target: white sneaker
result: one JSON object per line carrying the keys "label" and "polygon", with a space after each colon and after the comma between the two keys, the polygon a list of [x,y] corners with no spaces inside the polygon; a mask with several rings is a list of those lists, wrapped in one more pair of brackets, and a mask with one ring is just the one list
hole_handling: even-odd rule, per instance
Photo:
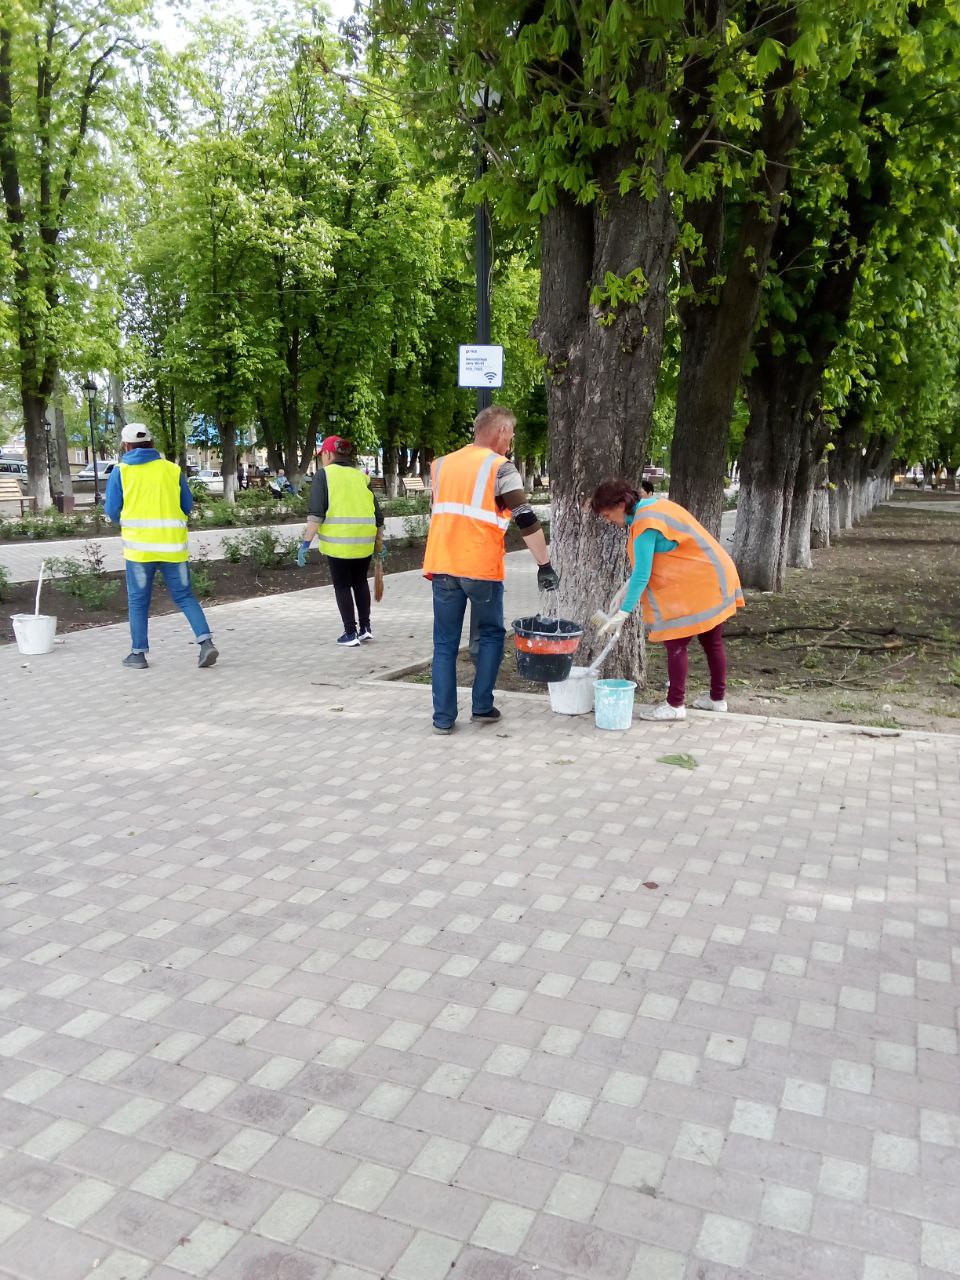
{"label": "white sneaker", "polygon": [[676,708],[665,702],[657,705],[644,705],[638,708],[638,715],[640,719],[651,721],[668,721],[685,719],[686,711],[684,706]]}
{"label": "white sneaker", "polygon": [[726,699],[716,701],[710,698],[709,694],[703,694],[696,698],[692,705],[694,709],[714,712],[719,713],[725,713],[728,709],[728,705]]}

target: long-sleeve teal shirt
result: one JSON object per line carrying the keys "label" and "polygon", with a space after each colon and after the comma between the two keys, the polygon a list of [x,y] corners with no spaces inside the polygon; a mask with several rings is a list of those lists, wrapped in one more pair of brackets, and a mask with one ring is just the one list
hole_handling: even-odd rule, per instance
{"label": "long-sleeve teal shirt", "polygon": [[[641,597],[649,582],[655,554],[669,552],[677,547],[678,543],[665,537],[657,530],[652,528],[643,531],[634,541],[634,565],[628,584],[627,594],[621,608],[624,612],[631,613],[636,609]],[[629,531],[639,511],[653,503],[657,499],[649,498],[638,502],[632,514],[626,516],[626,526]]]}

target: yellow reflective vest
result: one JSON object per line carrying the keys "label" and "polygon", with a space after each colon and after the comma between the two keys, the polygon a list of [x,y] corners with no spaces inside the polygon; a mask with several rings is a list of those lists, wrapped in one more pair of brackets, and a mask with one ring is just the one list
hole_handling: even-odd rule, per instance
{"label": "yellow reflective vest", "polygon": [[148,462],[134,465],[121,462],[119,466],[123,497],[120,521],[124,559],[137,562],[182,562],[188,559],[187,519],[180,505],[180,467],[176,464],[160,458]]}
{"label": "yellow reflective vest", "polygon": [[321,553],[332,558],[363,558],[371,555],[374,549],[377,534],[374,499],[367,476],[354,467],[331,464],[324,469],[327,486],[328,502],[326,514],[318,530],[318,542]]}

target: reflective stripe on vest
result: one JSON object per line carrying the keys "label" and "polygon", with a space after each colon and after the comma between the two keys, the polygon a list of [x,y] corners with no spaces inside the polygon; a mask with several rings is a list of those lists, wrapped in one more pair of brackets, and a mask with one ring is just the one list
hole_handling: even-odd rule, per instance
{"label": "reflective stripe on vest", "polygon": [[136,562],[185,562],[188,558],[187,520],[181,507],[181,471],[177,464],[160,459],[139,464],[120,463],[119,469],[123,498],[120,521],[124,559]]}
{"label": "reflective stripe on vest", "polygon": [[687,511],[666,499],[657,499],[652,505],[637,510],[631,527],[630,556],[632,564],[634,539],[646,530],[653,528],[679,542],[674,550],[656,555],[650,581],[643,595],[644,619],[650,638],[656,641],[695,635],[711,629],[730,616],[745,603],[735,566],[728,554]]}
{"label": "reflective stripe on vest", "polygon": [[444,574],[502,582],[504,575],[504,536],[511,520],[498,509],[496,498],[496,478],[507,458],[481,446],[469,445],[453,453],[436,459],[432,468],[432,495],[431,520],[424,563],[424,575]]}
{"label": "reflective stripe on vest", "polygon": [[334,464],[327,467],[324,472],[327,485],[328,509],[318,532],[319,549],[325,555],[339,559],[360,559],[373,554],[377,534],[374,498],[366,475],[355,468]]}

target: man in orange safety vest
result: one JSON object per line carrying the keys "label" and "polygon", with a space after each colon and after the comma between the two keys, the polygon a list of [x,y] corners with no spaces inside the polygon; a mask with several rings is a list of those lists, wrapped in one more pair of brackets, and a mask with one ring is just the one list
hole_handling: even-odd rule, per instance
{"label": "man in orange safety vest", "polygon": [[474,421],[474,443],[434,461],[432,469],[432,512],[423,572],[432,582],[434,614],[434,648],[432,675],[434,730],[442,735],[452,733],[457,716],[456,665],[466,607],[469,601],[479,641],[472,692],[472,722],[498,721],[501,713],[493,704],[494,687],[502,659],[505,634],[503,608],[505,565],[504,538],[512,518],[539,567],[537,577],[540,590],[554,591],[559,585],[559,576],[552,567],[543,530],[527,499],[521,477],[509,457],[516,424],[514,413],[502,406],[492,405],[482,410]]}

